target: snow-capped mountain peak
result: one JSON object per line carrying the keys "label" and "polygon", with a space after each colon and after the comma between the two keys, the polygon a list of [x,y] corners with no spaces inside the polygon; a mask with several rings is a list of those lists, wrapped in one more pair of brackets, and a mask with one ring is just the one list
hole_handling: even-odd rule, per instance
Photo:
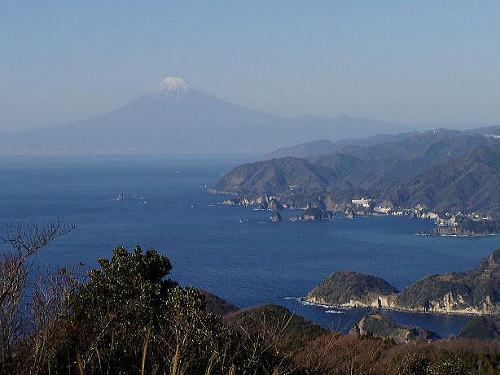
{"label": "snow-capped mountain peak", "polygon": [[187,83],[183,78],[179,77],[168,77],[163,80],[160,83],[157,87],[156,91],[162,93],[167,97],[182,98],[180,97],[184,96],[189,89],[189,85]]}

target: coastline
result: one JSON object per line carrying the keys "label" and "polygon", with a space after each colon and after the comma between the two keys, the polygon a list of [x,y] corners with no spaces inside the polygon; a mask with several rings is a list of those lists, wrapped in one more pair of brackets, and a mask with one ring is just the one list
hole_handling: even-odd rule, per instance
{"label": "coastline", "polygon": [[[394,216],[402,216],[427,220],[432,220],[435,224],[434,228],[425,232],[416,233],[419,235],[431,237],[451,237],[468,238],[492,236],[499,236],[500,232],[452,233],[451,232],[462,230],[460,222],[451,224],[443,224],[441,223],[455,219],[441,219],[432,209],[424,210],[417,207],[413,208],[401,208],[395,209],[386,213],[378,212],[374,209],[368,208],[361,209],[354,206],[350,206],[346,208],[331,210],[324,208],[320,209],[325,212],[325,218],[318,220],[303,220],[297,219],[289,221],[331,221],[334,215],[338,215],[352,220],[359,216],[371,216],[375,217]],[[220,202],[219,205],[236,206],[253,207],[253,210],[264,211],[270,211],[274,210],[269,207],[271,202],[282,210],[306,210],[310,207],[296,207],[292,205],[281,202],[275,194],[265,195],[260,195],[255,198],[241,198],[242,194],[235,192],[228,192],[218,191],[214,189],[207,189],[208,193],[215,195],[224,195],[231,198],[226,199]],[[480,220],[475,222],[481,223]],[[447,229],[450,233],[446,233]]]}
{"label": "coastline", "polygon": [[481,233],[473,234],[438,234],[422,232],[421,233],[417,233],[417,235],[425,236],[430,237],[447,237],[468,238],[485,237],[492,236],[499,236],[500,234],[500,233],[489,233],[479,234]]}
{"label": "coastline", "polygon": [[382,311],[393,311],[405,313],[412,313],[426,315],[445,315],[453,316],[451,315],[464,316],[494,316],[499,315],[494,313],[480,312],[466,311],[462,310],[446,311],[434,311],[416,310],[384,306],[380,307],[376,307],[364,305],[360,305],[354,306],[348,304],[344,305],[328,304],[312,302],[306,299],[308,297],[300,297],[296,299],[300,303],[304,305],[320,307],[324,309],[356,310],[357,309],[384,310]]}

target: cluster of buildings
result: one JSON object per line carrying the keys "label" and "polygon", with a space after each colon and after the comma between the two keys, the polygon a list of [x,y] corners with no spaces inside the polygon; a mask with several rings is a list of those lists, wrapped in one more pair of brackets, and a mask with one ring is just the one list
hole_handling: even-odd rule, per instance
{"label": "cluster of buildings", "polygon": [[358,199],[352,199],[351,202],[354,208],[355,212],[359,213],[368,214],[393,215],[396,216],[411,216],[420,218],[433,220],[437,222],[441,220],[439,214],[428,209],[424,205],[418,204],[411,208],[396,208],[392,202],[385,200],[377,204],[370,198],[363,197]]}
{"label": "cluster of buildings", "polygon": [[[222,204],[231,205],[235,205],[254,206],[258,209],[276,211],[289,208],[302,208],[306,210],[304,215],[297,217],[297,220],[302,220],[317,219],[322,220],[331,218],[332,212],[344,213],[347,217],[352,218],[358,215],[383,215],[406,216],[432,220],[437,224],[438,228],[459,228],[463,226],[465,222],[474,222],[481,226],[486,222],[494,220],[491,217],[476,213],[465,214],[460,212],[454,213],[447,212],[441,213],[431,210],[422,204],[418,204],[410,208],[406,208],[396,207],[390,200],[374,200],[368,197],[364,197],[353,199],[347,202],[334,204],[325,197],[318,197],[316,204],[309,205],[307,197],[301,201],[282,199],[275,195],[264,195],[251,198],[241,197],[237,197],[226,199]],[[323,214],[315,213],[309,216],[308,211],[316,209]],[[276,216],[275,221],[279,220]]]}
{"label": "cluster of buildings", "polygon": [[466,221],[481,222],[493,220],[491,216],[484,215],[476,212],[467,214],[460,212],[453,213],[445,212],[440,214],[427,208],[427,207],[421,204],[418,204],[411,208],[396,208],[391,202],[387,200],[377,204],[369,198],[364,197],[357,199],[351,199],[354,214],[377,214],[401,216],[410,216],[420,218],[433,220],[439,227],[458,227],[462,222]]}

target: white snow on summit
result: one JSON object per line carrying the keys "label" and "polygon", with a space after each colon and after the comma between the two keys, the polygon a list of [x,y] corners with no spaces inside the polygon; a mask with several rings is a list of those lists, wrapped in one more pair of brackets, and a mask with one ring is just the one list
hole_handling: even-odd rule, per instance
{"label": "white snow on summit", "polygon": [[179,77],[168,77],[163,80],[160,83],[157,87],[156,91],[163,93],[167,97],[175,97],[180,98],[186,93],[189,88],[189,86],[183,78]]}

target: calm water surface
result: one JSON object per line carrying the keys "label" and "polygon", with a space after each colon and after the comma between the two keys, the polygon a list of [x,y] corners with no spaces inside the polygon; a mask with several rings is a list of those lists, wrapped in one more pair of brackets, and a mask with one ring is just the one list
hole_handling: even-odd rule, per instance
{"label": "calm water surface", "polygon": [[[16,222],[51,220],[54,216],[78,226],[74,232],[58,240],[37,257],[37,267],[71,265],[82,262],[94,267],[97,258],[109,256],[116,245],[154,247],[169,257],[174,267],[172,276],[182,284],[188,284],[209,290],[241,307],[266,303],[280,304],[326,327],[346,331],[366,312],[362,310],[334,312],[318,307],[302,305],[295,298],[304,295],[330,273],[339,270],[351,270],[370,273],[382,277],[400,289],[427,275],[444,272],[469,270],[500,245],[500,237],[466,238],[420,236],[416,234],[432,226],[429,221],[392,217],[370,217],[353,219],[337,218],[331,222],[311,223],[288,222],[272,223],[268,220],[269,212],[217,205],[221,197],[208,194],[204,186],[210,187],[218,177],[239,163],[234,161],[179,161],[148,158],[70,158],[54,157],[39,160],[35,158],[0,158],[0,228]],[[457,333],[469,318],[465,317],[389,312],[400,323],[432,329],[444,336]],[[116,201],[118,193],[123,193],[126,200]]]}

